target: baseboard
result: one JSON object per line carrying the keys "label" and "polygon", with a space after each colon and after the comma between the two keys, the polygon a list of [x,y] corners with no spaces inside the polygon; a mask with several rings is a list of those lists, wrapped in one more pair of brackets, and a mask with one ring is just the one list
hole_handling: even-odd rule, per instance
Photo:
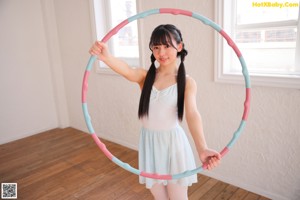
{"label": "baseboard", "polygon": [[37,129],[35,130],[25,131],[24,133],[18,134],[10,134],[0,135],[0,145],[3,144],[5,144],[11,142],[28,137],[36,134],[51,130],[56,128],[58,127],[50,127],[48,128]]}
{"label": "baseboard", "polygon": [[246,184],[242,182],[240,182],[236,180],[231,179],[227,177],[222,176],[218,174],[216,174],[212,172],[204,171],[202,174],[224,182],[238,187],[254,193],[257,194],[258,194],[271,199],[282,200],[290,200],[286,197],[282,196],[278,194],[272,193],[264,190],[264,189],[256,187],[256,186]]}
{"label": "baseboard", "polygon": [[127,142],[124,142],[124,141],[117,138],[111,137],[107,137],[107,134],[106,136],[99,134],[97,134],[97,136],[104,139],[109,141],[120,145],[136,151],[138,150],[138,146],[136,146]]}

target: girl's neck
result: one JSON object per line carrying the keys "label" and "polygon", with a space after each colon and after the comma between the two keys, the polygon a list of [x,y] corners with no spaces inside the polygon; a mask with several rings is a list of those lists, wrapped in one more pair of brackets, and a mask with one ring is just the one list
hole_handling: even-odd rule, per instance
{"label": "girl's neck", "polygon": [[173,66],[159,66],[156,71],[158,74],[165,75],[177,75],[177,68],[176,66],[172,67]]}

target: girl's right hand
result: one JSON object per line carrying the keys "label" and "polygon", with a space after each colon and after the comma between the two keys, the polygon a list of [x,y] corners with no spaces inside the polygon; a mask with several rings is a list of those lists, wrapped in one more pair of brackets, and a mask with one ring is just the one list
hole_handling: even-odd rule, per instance
{"label": "girl's right hand", "polygon": [[105,62],[105,60],[107,60],[111,55],[108,48],[107,44],[104,43],[99,41],[96,41],[90,49],[89,52],[92,55],[94,55],[98,57],[98,59]]}
{"label": "girl's right hand", "polygon": [[97,56],[98,59],[102,61],[114,71],[124,77],[130,81],[138,83],[141,88],[147,73],[148,72],[144,69],[140,68],[134,68],[130,67],[127,63],[118,58],[114,57],[109,51],[107,44],[104,43],[99,41],[96,41],[92,47],[90,48],[89,53],[94,56]]}

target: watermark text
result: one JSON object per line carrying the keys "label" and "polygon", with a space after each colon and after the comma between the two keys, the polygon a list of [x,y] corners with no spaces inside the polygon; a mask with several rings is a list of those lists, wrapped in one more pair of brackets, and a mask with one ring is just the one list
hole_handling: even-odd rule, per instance
{"label": "watermark text", "polygon": [[299,3],[297,2],[283,2],[265,1],[263,2],[252,2],[252,7],[263,8],[263,7],[276,8],[295,8],[299,7]]}

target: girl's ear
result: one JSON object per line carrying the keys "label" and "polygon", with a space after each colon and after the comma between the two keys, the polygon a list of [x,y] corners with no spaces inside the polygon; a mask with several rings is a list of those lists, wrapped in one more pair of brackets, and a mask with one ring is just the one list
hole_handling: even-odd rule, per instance
{"label": "girl's ear", "polygon": [[179,52],[181,52],[183,48],[183,43],[181,41],[177,46],[178,53]]}

